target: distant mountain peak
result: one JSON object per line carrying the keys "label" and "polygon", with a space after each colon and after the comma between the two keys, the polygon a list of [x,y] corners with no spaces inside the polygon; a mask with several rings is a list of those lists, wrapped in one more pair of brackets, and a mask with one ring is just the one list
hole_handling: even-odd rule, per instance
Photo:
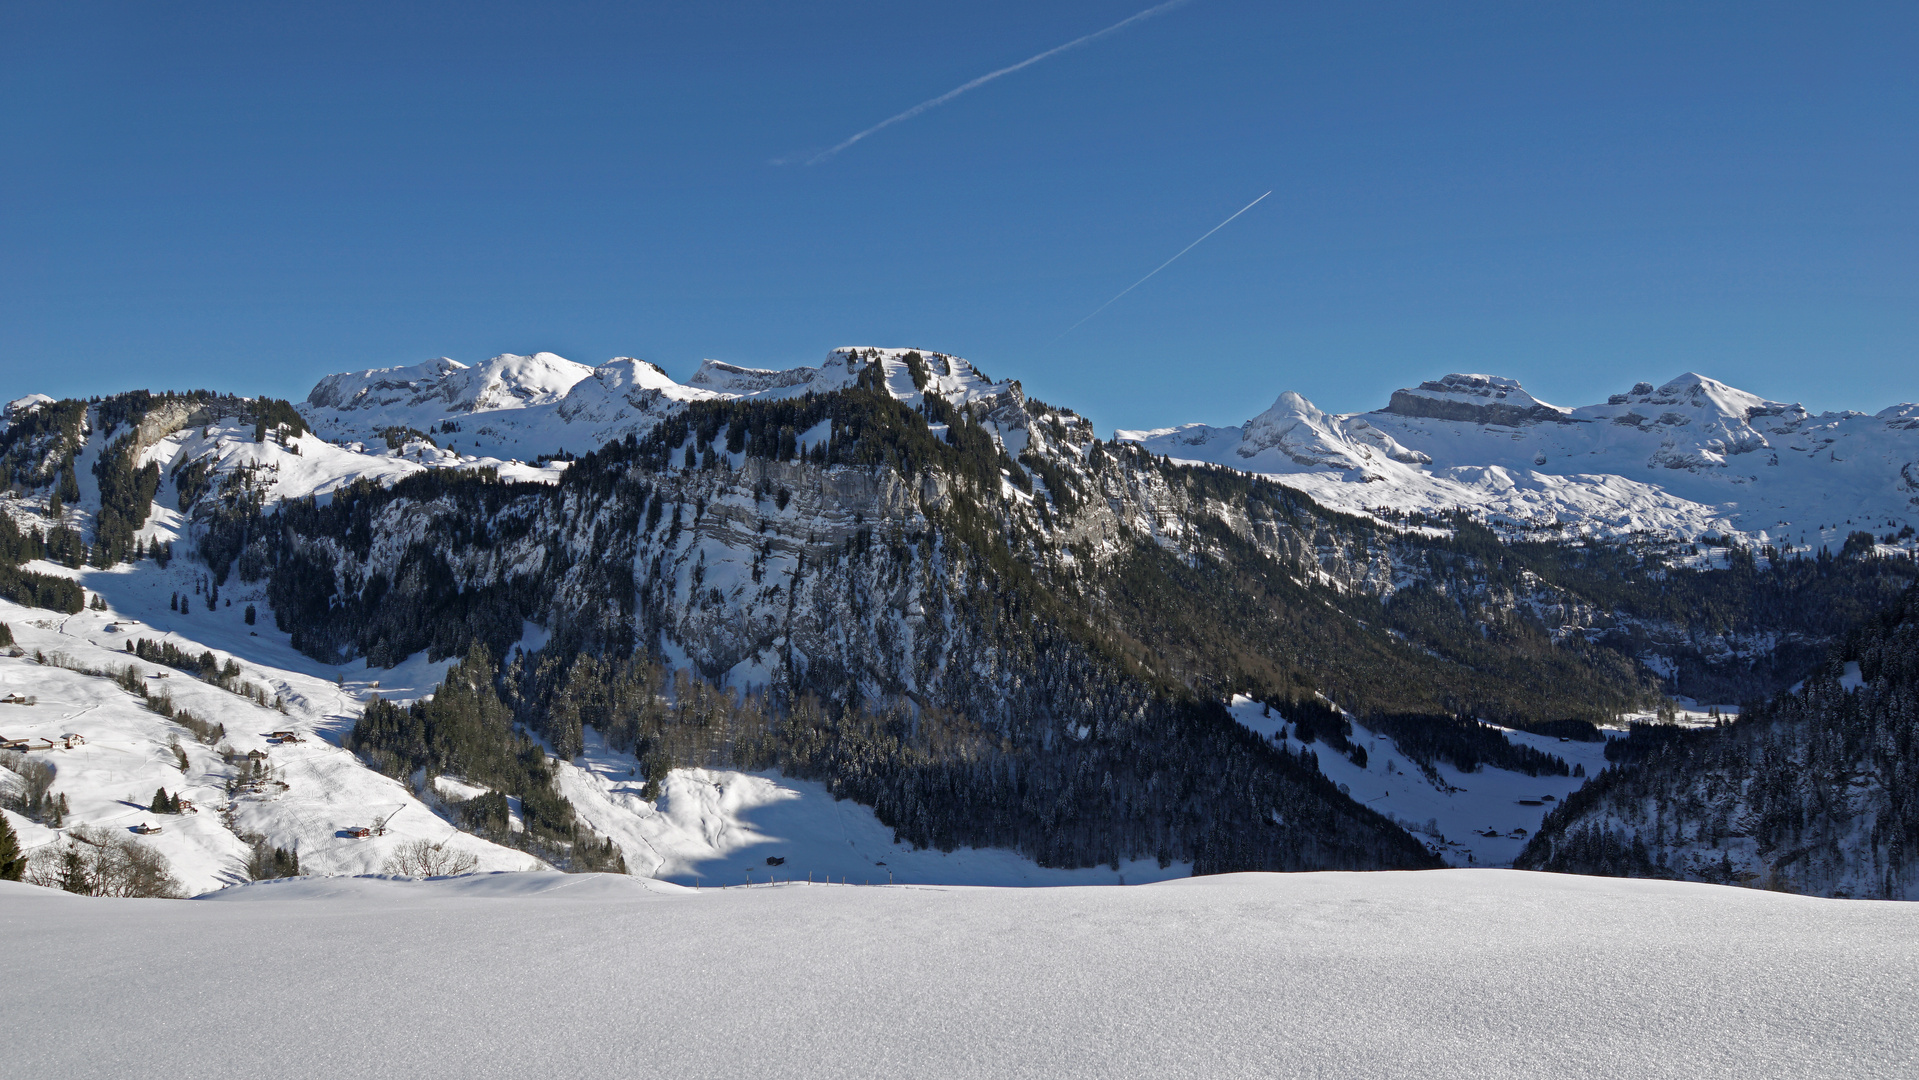
{"label": "distant mountain peak", "polygon": [[1566,423],[1568,410],[1543,402],[1524,390],[1516,379],[1481,374],[1452,373],[1438,380],[1422,382],[1419,386],[1395,391],[1385,412],[1397,415],[1510,426],[1545,421]]}

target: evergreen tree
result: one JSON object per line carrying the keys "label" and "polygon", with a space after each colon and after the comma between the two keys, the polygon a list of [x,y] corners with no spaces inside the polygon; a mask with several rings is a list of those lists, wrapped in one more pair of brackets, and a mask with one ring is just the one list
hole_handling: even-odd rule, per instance
{"label": "evergreen tree", "polygon": [[95,886],[88,859],[75,842],[71,840],[60,849],[57,864],[53,872],[52,885],[67,892],[85,896],[93,895]]}
{"label": "evergreen tree", "polygon": [[23,878],[27,863],[26,855],[19,846],[18,836],[4,815],[0,815],[0,880],[19,881]]}

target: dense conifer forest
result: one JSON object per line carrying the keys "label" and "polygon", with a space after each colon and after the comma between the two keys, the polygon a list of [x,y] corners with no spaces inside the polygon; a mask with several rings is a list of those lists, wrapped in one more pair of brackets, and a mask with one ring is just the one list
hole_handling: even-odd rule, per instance
{"label": "dense conifer forest", "polygon": [[1914,898],[1919,893],[1919,592],[1914,589],[1890,610],[1865,622],[1797,690],[1780,694],[1734,719],[1703,730],[1651,724],[1634,725],[1629,738],[1608,748],[1613,765],[1551,813],[1518,862],[1523,867],[1568,872],[1699,880],[1836,896]]}

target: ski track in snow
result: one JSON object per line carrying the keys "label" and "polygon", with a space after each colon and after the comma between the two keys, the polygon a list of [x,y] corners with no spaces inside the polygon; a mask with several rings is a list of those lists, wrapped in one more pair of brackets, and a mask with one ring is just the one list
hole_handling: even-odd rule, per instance
{"label": "ski track in snow", "polygon": [[1231,875],[1130,888],[1000,889],[781,885],[695,890],[629,878],[524,873],[437,880],[303,879],[230,889],[214,902],[88,900],[0,882],[0,1011],[13,1031],[6,1076],[520,1077],[528,1074],[833,1077],[1277,1077],[1674,1078],[1911,1076],[1919,1061],[1908,999],[1919,975],[1919,905],[1808,898],[1694,884],[1465,870],[1366,874]]}

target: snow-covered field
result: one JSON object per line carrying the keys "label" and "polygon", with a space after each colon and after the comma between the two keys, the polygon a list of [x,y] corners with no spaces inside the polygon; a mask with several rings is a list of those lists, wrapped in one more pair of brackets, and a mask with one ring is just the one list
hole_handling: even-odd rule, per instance
{"label": "snow-covered field", "polygon": [[1919,1069],[1910,993],[1919,982],[1919,905],[1815,899],[1710,886],[1468,870],[1419,873],[1240,875],[1123,888],[997,889],[781,885],[696,891],[631,878],[522,874],[432,880],[306,879],[229,889],[218,902],[90,900],[0,883],[0,1010],[12,1034],[0,1071],[6,1077],[217,1076],[475,1078],[537,1075],[1003,1077],[1899,1077]]}

